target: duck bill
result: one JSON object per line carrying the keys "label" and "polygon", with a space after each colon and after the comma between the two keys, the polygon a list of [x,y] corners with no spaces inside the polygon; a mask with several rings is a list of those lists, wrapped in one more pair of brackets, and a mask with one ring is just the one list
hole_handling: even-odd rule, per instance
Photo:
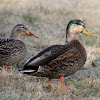
{"label": "duck bill", "polygon": [[29,31],[28,30],[26,35],[29,36],[38,38],[39,37],[35,35]]}
{"label": "duck bill", "polygon": [[85,28],[82,33],[89,36],[97,38],[95,35],[87,31],[87,29]]}

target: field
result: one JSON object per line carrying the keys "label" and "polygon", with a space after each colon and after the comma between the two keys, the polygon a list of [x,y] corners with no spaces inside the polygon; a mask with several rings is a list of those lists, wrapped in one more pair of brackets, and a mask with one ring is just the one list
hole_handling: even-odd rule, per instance
{"label": "field", "polygon": [[[0,38],[7,37],[9,37],[13,27],[17,24],[23,24],[33,33],[39,37],[37,40],[37,38],[27,37],[22,37],[22,39],[25,43],[27,47],[28,53],[28,54],[24,60],[17,65],[16,69],[15,64],[11,70],[11,67],[13,66],[9,66],[9,73],[5,72],[5,70],[4,69],[0,70],[0,100],[100,100],[100,66],[94,67],[92,67],[92,61],[100,57],[100,5],[100,1],[98,0],[0,0]],[[90,36],[82,35],[83,34],[78,35],[78,39],[79,39],[86,49],[88,58],[86,63],[82,69],[78,71],[74,74],[70,76],[65,78],[66,86],[67,87],[62,87],[60,83],[60,79],[52,79],[53,87],[49,87],[49,83],[47,78],[23,75],[18,72],[18,69],[21,69],[23,64],[27,61],[27,59],[36,54],[40,51],[47,47],[51,45],[58,44],[64,44],[65,42],[65,32],[67,24],[71,19],[79,19],[83,21],[85,23],[86,27],[89,31],[97,36],[97,39],[89,37]]]}

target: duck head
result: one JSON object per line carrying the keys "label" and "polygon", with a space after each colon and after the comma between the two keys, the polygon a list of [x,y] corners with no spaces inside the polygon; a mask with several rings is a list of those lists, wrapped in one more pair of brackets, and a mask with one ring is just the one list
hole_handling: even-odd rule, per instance
{"label": "duck head", "polygon": [[96,36],[89,32],[87,30],[84,23],[80,20],[71,20],[68,24],[66,30],[66,39],[71,38],[76,38],[76,35],[80,33],[91,36],[91,37],[95,37],[96,39]]}
{"label": "duck head", "polygon": [[25,26],[26,25],[21,24],[17,24],[13,29],[11,33],[10,38],[19,39],[20,39],[21,36],[25,35],[38,38],[38,37],[29,31]]}

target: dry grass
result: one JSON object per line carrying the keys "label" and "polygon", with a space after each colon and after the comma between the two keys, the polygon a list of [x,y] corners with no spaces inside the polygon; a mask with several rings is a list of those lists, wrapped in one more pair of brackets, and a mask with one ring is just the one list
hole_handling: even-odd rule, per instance
{"label": "dry grass", "polygon": [[83,1],[77,0],[28,0],[0,0],[0,23],[1,21],[0,28],[0,37],[8,37],[10,34],[13,27],[17,24],[21,23],[26,25],[30,31],[39,36],[39,39],[32,38],[28,37],[22,37],[23,41],[25,42],[28,49],[28,54],[26,58],[21,62],[19,64],[20,68],[24,62],[31,56],[37,53],[43,49],[51,45],[56,44],[64,44],[65,40],[65,30],[68,22],[72,19],[79,19],[83,20],[86,25],[87,28],[90,32],[95,34],[98,38],[96,39],[88,37],[89,36],[79,35],[78,37],[85,47],[87,51],[88,59],[85,66],[89,66],[90,67],[84,67],[84,68],[73,75],[66,78],[65,81],[68,81],[68,87],[64,88],[61,85],[58,81],[59,80],[53,80],[53,86],[52,88],[48,86],[48,80],[45,78],[37,77],[33,77],[25,75],[20,74],[15,70],[10,71],[10,73],[6,73],[4,70],[0,71],[0,99],[5,100],[75,100],[99,100],[100,98],[100,69],[99,67],[93,68],[90,66],[92,59],[93,60],[98,57],[100,57],[100,34],[99,36],[100,28],[100,10],[99,12],[100,7],[100,5],[99,7],[100,1],[98,0],[90,0],[86,1],[86,0]]}
{"label": "dry grass", "polygon": [[[12,70],[12,72],[8,73],[7,74],[4,70],[0,71],[0,99],[9,100],[70,100],[68,99],[73,100],[73,99],[82,100],[96,100],[94,99],[99,100],[100,98],[100,73],[97,68],[93,69],[92,67],[91,69],[85,70],[81,70],[75,74],[69,77],[65,78],[65,82],[67,82],[65,87],[62,87],[62,86],[59,80],[56,79],[52,80],[53,85],[54,86],[50,87],[47,79],[46,78],[36,77],[29,76],[16,73],[16,70]],[[88,73],[88,76],[85,74]]]}

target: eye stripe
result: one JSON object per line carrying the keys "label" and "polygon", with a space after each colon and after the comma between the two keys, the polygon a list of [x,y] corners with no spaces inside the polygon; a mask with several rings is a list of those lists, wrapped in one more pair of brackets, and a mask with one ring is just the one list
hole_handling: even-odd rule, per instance
{"label": "eye stripe", "polygon": [[81,25],[81,23],[77,23],[75,24]]}
{"label": "eye stripe", "polygon": [[27,30],[27,28],[25,27],[21,27],[23,28]]}

